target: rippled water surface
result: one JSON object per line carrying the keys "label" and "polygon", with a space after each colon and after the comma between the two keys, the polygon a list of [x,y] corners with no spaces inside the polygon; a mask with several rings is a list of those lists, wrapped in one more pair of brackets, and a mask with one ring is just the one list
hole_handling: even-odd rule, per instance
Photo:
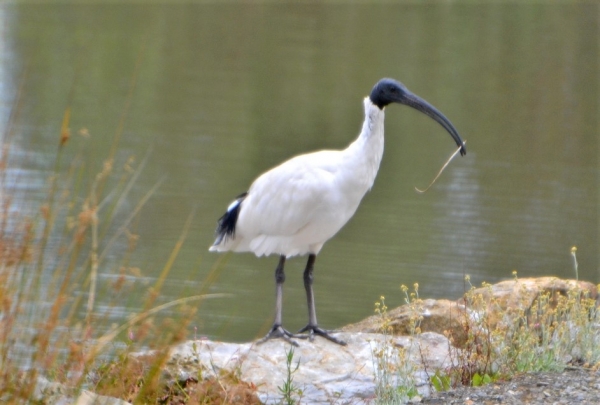
{"label": "rippled water surface", "polygon": [[[10,155],[5,193],[14,197],[14,209],[34,212],[45,200],[57,157],[58,140],[65,109],[70,108],[71,138],[63,149],[58,172],[67,178],[71,162],[77,162],[72,188],[84,196],[114,147],[114,169],[104,194],[107,209],[118,199],[109,192],[117,186],[130,156],[133,169],[145,165],[124,200],[119,203],[109,235],[127,222],[129,234],[138,235],[136,251],[128,257],[125,235],[109,248],[101,260],[96,313],[117,324],[143,306],[146,289],[157,281],[191,217],[190,227],[156,304],[204,292],[231,294],[202,304],[192,322],[198,333],[215,339],[246,340],[265,333],[273,315],[275,257],[257,258],[250,254],[222,256],[208,253],[216,221],[233,198],[244,191],[258,174],[296,154],[326,148],[343,148],[356,137],[363,121],[362,99],[380,77],[396,77],[447,115],[467,142],[468,155],[456,159],[427,194],[417,194],[413,188],[426,186],[455,147],[440,125],[411,109],[394,105],[386,109],[386,146],[378,178],[353,219],[323,249],[316,262],[315,287],[319,321],[325,327],[338,327],[372,314],[374,301],[384,294],[389,307],[404,302],[398,286],[419,282],[421,297],[457,298],[464,290],[464,274],[476,284],[510,278],[514,269],[522,277],[551,275],[574,277],[571,246],[578,246],[579,278],[600,282],[599,246],[598,17],[597,5],[462,5],[458,4],[356,5],[185,5],[163,6],[37,5],[0,5],[0,123]],[[284,302],[284,323],[291,330],[306,324],[306,308],[301,276],[304,258],[288,260]],[[137,271],[126,273],[136,287],[115,306],[110,287],[124,262]],[[132,222],[126,221],[146,194],[159,182],[159,186]],[[202,284],[216,267],[210,287],[202,290]],[[100,248],[107,247],[110,235],[100,240]],[[76,208],[83,203],[83,196],[72,200]],[[7,139],[10,114],[15,118]],[[85,296],[86,288],[74,293]]]}

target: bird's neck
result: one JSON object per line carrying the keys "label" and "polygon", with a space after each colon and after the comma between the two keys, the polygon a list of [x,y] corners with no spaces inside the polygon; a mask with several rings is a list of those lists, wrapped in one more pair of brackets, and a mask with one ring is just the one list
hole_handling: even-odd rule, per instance
{"label": "bird's neck", "polygon": [[345,150],[351,161],[357,164],[355,168],[357,176],[361,177],[367,188],[371,187],[377,174],[383,154],[384,146],[384,111],[370,101],[368,96],[364,100],[365,117],[361,132],[357,139]]}

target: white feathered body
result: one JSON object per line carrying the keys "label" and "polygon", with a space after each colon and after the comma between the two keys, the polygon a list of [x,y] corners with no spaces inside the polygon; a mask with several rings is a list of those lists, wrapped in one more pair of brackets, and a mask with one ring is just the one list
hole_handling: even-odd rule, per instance
{"label": "white feathered body", "polygon": [[372,187],[382,158],[384,146],[384,111],[376,106],[367,96],[364,100],[365,120],[359,137],[345,149],[340,151],[326,150],[297,156],[266,172],[254,181],[241,203],[233,237],[217,240],[210,250],[217,251],[253,252],[258,256],[276,254],[288,257],[310,253],[317,254],[327,240],[334,236],[354,214],[366,192]]}

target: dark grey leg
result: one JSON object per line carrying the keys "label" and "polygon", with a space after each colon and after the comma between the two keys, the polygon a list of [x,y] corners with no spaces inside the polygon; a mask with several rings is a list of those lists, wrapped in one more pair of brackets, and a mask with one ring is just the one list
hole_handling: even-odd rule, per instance
{"label": "dark grey leg", "polygon": [[314,339],[314,335],[319,335],[335,343],[342,345],[347,345],[344,341],[340,340],[329,335],[330,331],[324,330],[318,327],[316,312],[316,308],[314,300],[314,295],[312,286],[313,282],[313,272],[316,255],[310,253],[304,273],[304,284],[306,292],[309,319],[309,323],[302,329],[298,333],[308,332],[308,337],[311,341]]}
{"label": "dark grey leg", "polygon": [[273,325],[268,334],[257,342],[258,344],[263,343],[267,340],[275,338],[281,338],[294,346],[298,346],[298,344],[289,338],[296,336],[282,327],[282,307],[283,285],[285,281],[285,277],[284,268],[286,257],[282,254],[275,272],[276,288],[276,296],[275,317]]}

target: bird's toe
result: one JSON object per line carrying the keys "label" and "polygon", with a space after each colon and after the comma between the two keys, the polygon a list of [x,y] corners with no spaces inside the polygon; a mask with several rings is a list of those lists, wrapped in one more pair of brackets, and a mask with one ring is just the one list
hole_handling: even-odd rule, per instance
{"label": "bird's toe", "polygon": [[261,344],[271,339],[281,338],[288,343],[294,346],[298,347],[299,345],[294,341],[290,338],[298,337],[287,330],[280,325],[273,325],[273,326],[266,336],[261,339],[257,341],[257,344]]}
{"label": "bird's toe", "polygon": [[305,337],[303,338],[308,338],[312,342],[314,339],[315,335],[317,335],[327,339],[334,343],[344,346],[348,344],[344,341],[336,338],[331,335],[333,331],[325,330],[321,328],[316,325],[311,325],[309,324],[300,330],[294,337],[299,337],[298,334],[303,333],[308,333],[305,335],[301,335]]}

